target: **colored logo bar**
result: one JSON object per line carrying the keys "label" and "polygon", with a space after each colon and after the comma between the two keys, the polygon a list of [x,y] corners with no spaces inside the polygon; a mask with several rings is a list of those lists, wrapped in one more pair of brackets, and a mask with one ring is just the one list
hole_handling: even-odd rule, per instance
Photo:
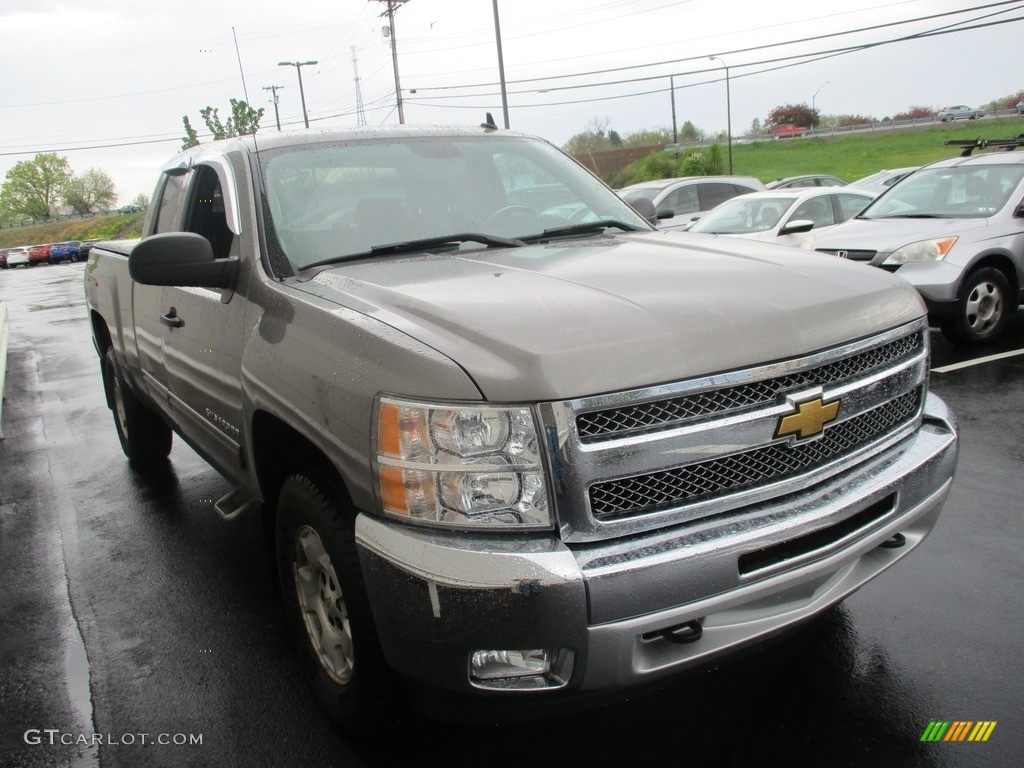
{"label": "colored logo bar", "polygon": [[997,724],[997,721],[931,721],[920,738],[921,742],[961,742],[965,741],[978,742],[983,742],[988,740]]}

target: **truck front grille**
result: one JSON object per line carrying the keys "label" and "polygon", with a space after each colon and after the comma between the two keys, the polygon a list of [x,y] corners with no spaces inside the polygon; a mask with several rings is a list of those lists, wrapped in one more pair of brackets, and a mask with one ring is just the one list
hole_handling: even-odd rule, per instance
{"label": "truck front grille", "polygon": [[640,404],[581,413],[576,418],[577,430],[581,440],[586,443],[623,435],[677,426],[709,416],[722,416],[776,402],[780,394],[816,385],[836,385],[912,356],[924,346],[923,332],[918,332],[878,347],[808,370],[791,373],[767,380],[736,386],[721,388]]}
{"label": "truck front grille", "polygon": [[798,357],[640,389],[543,404],[540,409],[555,503],[564,541],[581,544],[725,515],[810,488],[858,466],[896,446],[920,427],[927,386],[929,352],[926,321],[922,319],[872,337]]}
{"label": "truck front grille", "polygon": [[826,431],[821,439],[796,445],[776,444],[716,459],[653,473],[594,484],[590,489],[591,508],[595,517],[601,519],[649,513],[664,508],[711,498],[784,480],[814,469],[869,443],[914,419],[921,403],[922,391],[918,388]]}

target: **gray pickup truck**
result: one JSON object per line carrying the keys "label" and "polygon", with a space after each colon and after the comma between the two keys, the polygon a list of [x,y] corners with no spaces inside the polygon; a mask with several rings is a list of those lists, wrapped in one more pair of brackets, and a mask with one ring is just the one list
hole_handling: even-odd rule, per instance
{"label": "gray pickup truck", "polygon": [[935,523],[952,482],[958,448],[955,418],[928,388],[929,341],[923,305],[911,285],[880,270],[743,240],[663,233],[608,188],[548,142],[486,126],[468,129],[398,129],[264,134],[202,145],[174,158],[160,177],[141,240],[108,242],[92,248],[84,285],[109,405],[125,454],[140,470],[167,464],[173,431],[225,476],[232,489],[216,506],[226,518],[249,511],[264,515],[287,612],[318,697],[339,721],[358,733],[391,723],[409,689],[455,701],[570,704],[703,665],[772,636],[835,605],[919,545]]}

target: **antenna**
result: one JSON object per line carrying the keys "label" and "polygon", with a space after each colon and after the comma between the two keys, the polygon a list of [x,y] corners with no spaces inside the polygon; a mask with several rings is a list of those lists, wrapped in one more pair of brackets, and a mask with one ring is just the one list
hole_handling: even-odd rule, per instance
{"label": "antenna", "polygon": [[237,38],[234,27],[232,27],[232,31],[236,55],[238,62],[245,100],[247,105],[251,103],[248,96],[240,54]]}

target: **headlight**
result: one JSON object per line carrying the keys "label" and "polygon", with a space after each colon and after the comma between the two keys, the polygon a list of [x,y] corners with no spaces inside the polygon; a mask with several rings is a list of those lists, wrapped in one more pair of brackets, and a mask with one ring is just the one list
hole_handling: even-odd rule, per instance
{"label": "headlight", "polygon": [[547,488],[541,462],[538,434],[531,409],[522,407],[468,404],[423,403],[382,396],[377,409],[377,477],[381,506],[386,515],[430,524],[479,529],[510,527],[520,530],[551,529],[552,522],[548,507]]}
{"label": "headlight", "polygon": [[889,265],[901,265],[912,262],[931,261],[937,261],[943,259],[957,240],[956,236],[920,241],[901,247],[888,256],[882,264]]}

